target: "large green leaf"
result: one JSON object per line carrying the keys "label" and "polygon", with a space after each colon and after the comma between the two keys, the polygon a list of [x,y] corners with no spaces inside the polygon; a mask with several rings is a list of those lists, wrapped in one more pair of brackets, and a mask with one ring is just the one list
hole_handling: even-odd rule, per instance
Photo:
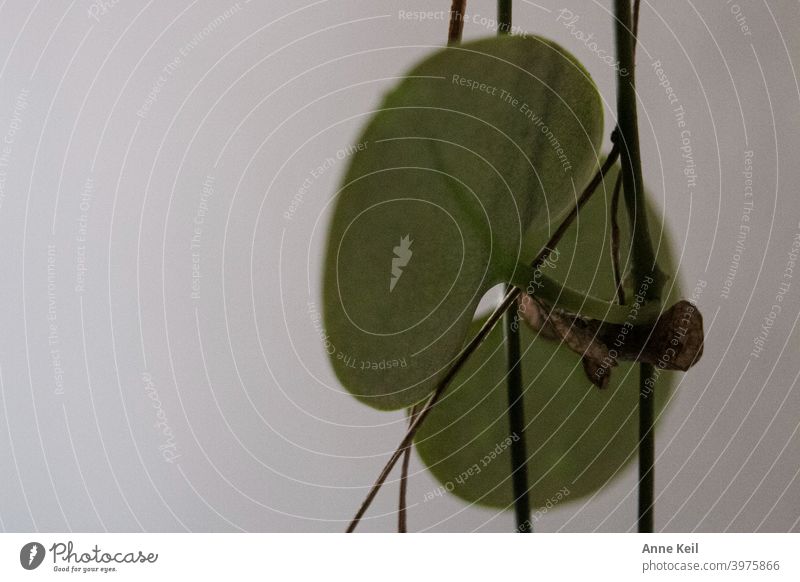
{"label": "large green leaf", "polygon": [[588,180],[595,164],[603,126],[601,101],[592,80],[576,60],[557,45],[537,37],[508,37],[482,40],[440,50],[416,67],[386,98],[361,137],[362,148],[354,156],[336,200],[329,234],[324,281],[324,317],[331,361],[341,383],[364,402],[381,410],[402,408],[426,398],[461,348],[479,300],[492,285],[511,280],[519,262],[528,262],[532,257],[520,254],[525,233],[560,219],[572,204],[576,193]]}
{"label": "large green leaf", "polygon": [[[558,500],[575,500],[600,488],[636,456],[638,437],[638,370],[624,361],[613,369],[609,386],[601,391],[589,383],[578,356],[563,345],[538,337],[524,325],[521,329],[527,448],[532,503],[540,507]],[[505,508],[513,504],[506,382],[507,367],[502,328],[499,324],[454,380],[444,397],[434,408],[416,436],[416,447],[423,461],[448,491],[470,502]],[[572,287],[610,301],[615,297],[610,260],[607,200],[611,188],[598,190],[559,245],[559,255],[548,275]],[[662,373],[656,386],[656,413],[662,410],[671,390],[671,373]],[[661,240],[659,261],[664,272],[673,272],[666,239]],[[651,232],[656,236],[662,231],[661,222],[650,208]],[[628,248],[627,236],[622,236],[622,260],[626,261]],[[627,221],[622,217],[620,230],[627,233]],[[615,171],[607,177],[606,185],[613,184]],[[530,241],[534,249],[542,243]],[[482,321],[474,323],[473,332]]]}

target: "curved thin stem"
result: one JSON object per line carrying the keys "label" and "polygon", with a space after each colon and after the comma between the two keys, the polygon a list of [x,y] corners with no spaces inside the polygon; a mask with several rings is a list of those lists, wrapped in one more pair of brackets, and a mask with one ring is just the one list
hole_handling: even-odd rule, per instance
{"label": "curved thin stem", "polygon": [[[403,459],[401,467],[401,472],[399,496],[398,511],[398,533],[407,533],[407,487],[408,475],[411,453],[411,447],[409,446],[403,451]],[[408,421],[410,427],[417,413],[417,406],[413,405],[410,410]]]}
{"label": "curved thin stem", "polygon": [[401,466],[401,473],[399,497],[398,516],[398,533],[407,533],[407,507],[406,503],[407,493],[407,482],[411,453],[411,447],[407,447],[403,454],[403,460]]}
{"label": "curved thin stem", "polygon": [[[409,427],[399,445],[385,465],[346,530],[349,533],[353,532],[402,454],[411,444],[416,433],[433,407],[439,400],[450,383],[469,358],[478,348],[507,310],[515,303],[522,291],[517,287],[513,287],[506,295],[500,304],[492,313],[474,337],[467,343],[443,378],[439,382],[433,392]],[[586,204],[609,170],[616,162],[619,156],[618,140],[614,139],[614,144],[606,160],[579,197],[570,213],[559,226],[532,263],[533,270],[541,266],[561,239],[576,217],[580,209]]]}

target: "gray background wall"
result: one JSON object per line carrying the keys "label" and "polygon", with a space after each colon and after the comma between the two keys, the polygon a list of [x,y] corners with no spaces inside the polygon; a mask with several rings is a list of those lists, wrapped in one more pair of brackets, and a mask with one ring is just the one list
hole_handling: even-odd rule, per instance
{"label": "gray background wall", "polygon": [[[336,161],[310,182],[289,220],[283,216],[312,170],[356,140],[366,115],[399,75],[445,40],[446,21],[415,22],[399,18],[399,11],[447,10],[450,2],[342,0],[312,2],[113,1],[6,1],[0,6],[0,226],[0,380],[0,527],[9,530],[215,530],[341,531],[404,429],[403,415],[372,411],[342,392],[331,373],[307,304],[317,302],[326,212],[346,162]],[[666,208],[688,295],[700,280],[707,285],[698,302],[706,318],[706,351],[702,362],[682,379],[657,440],[657,528],[675,531],[797,531],[800,502],[798,455],[800,270],[796,272],[758,358],[750,351],[778,291],[800,223],[800,91],[795,71],[800,53],[800,5],[793,1],[644,2],[642,6],[638,81],[646,181],[658,206]],[[606,50],[614,50],[609,2],[516,0],[515,25],[555,39],[583,61],[612,105],[614,73],[555,19],[563,7],[581,16],[578,26]],[[594,498],[560,505],[535,524],[539,531],[629,531],[635,526],[635,475],[632,467]],[[413,460],[409,523],[413,530],[510,531],[512,517],[445,497],[423,504],[423,495],[438,486]],[[659,60],[685,110],[699,180],[692,194],[686,191],[679,130],[652,63]],[[396,486],[390,484],[378,498],[362,530],[393,530]],[[470,0],[466,39],[493,34],[494,2]],[[751,230],[736,251],[743,213],[745,151],[752,151],[753,203]],[[733,268],[729,297],[722,291]]]}

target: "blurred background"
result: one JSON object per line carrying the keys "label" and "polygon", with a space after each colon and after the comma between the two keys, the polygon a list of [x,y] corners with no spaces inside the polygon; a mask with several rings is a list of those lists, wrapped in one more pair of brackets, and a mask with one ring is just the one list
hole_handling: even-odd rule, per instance
{"label": "blurred background", "polygon": [[[371,111],[405,71],[446,41],[448,1],[415,0],[221,1],[6,1],[0,7],[0,323],[0,528],[10,531],[342,531],[404,431],[404,414],[373,411],[342,391],[328,364],[317,321],[324,239],[332,201],[350,152]],[[799,421],[800,213],[800,84],[800,3],[747,0],[645,2],[641,9],[637,80],[645,180],[675,247],[686,297],[696,294],[706,325],[705,356],[680,382],[661,422],[657,440],[656,529],[668,531],[796,531],[800,528]],[[610,1],[515,1],[514,29],[550,37],[571,51],[589,70],[607,102],[606,135],[614,127],[614,70],[597,55],[614,47]],[[597,495],[560,504],[535,523],[537,531],[634,531],[636,515],[636,476],[633,464]],[[468,505],[448,495],[424,501],[439,486],[414,457],[409,487],[409,528],[413,531],[512,531],[512,514]],[[394,531],[398,484],[393,477],[373,504],[361,531]],[[465,40],[495,34],[495,2],[468,0]]]}

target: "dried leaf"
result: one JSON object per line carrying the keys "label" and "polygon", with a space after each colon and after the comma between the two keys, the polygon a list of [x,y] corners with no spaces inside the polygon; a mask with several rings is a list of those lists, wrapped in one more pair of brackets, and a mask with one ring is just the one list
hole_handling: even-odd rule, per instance
{"label": "dried leaf", "polygon": [[548,305],[541,300],[526,294],[520,297],[518,304],[518,316],[545,339],[562,342],[572,351],[581,355],[585,372],[589,380],[600,388],[606,387],[610,378],[610,371],[620,360],[651,364],[662,369],[686,371],[702,357],[704,339],[702,315],[696,305],[684,300],[679,301],[661,315],[654,323],[636,325],[633,321],[622,324],[614,324],[588,318]]}

